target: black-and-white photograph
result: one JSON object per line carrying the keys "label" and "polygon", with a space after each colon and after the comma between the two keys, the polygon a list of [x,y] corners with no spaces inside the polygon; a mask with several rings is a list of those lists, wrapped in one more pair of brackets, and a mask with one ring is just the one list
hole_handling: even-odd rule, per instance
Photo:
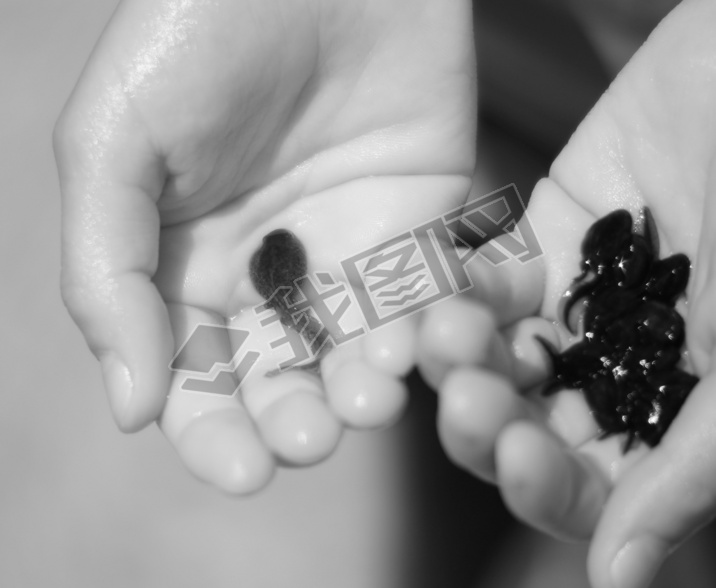
{"label": "black-and-white photograph", "polygon": [[714,588],[716,528],[716,300],[716,1],[707,0],[0,0],[0,184],[5,204],[0,219],[0,374],[4,383],[0,401],[0,588]]}

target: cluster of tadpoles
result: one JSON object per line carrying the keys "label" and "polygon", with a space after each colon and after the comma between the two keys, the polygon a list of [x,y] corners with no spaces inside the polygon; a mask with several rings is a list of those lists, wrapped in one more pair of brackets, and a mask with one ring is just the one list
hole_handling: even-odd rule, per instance
{"label": "cluster of tadpoles", "polygon": [[595,222],[588,231],[582,245],[581,273],[565,296],[562,318],[567,326],[576,303],[582,302],[582,340],[560,353],[548,341],[538,338],[551,358],[553,373],[544,390],[547,396],[561,389],[577,389],[582,391],[603,437],[625,433],[624,452],[628,451],[637,439],[651,446],[657,445],[699,378],[679,368],[685,336],[684,320],[675,308],[676,301],[684,293],[689,279],[690,263],[687,255],[677,254],[658,260],[659,248],[656,231],[649,210],[645,208],[643,233],[633,231],[631,214],[625,210],[617,210]]}
{"label": "cluster of tadpoles", "polygon": [[[570,317],[576,304],[582,302],[582,340],[561,352],[544,339],[537,337],[550,356],[553,372],[542,392],[547,395],[562,389],[582,390],[603,437],[626,433],[625,452],[639,439],[650,446],[658,444],[699,378],[680,368],[685,334],[684,320],[674,306],[687,287],[691,263],[686,255],[676,254],[659,260],[659,244],[650,211],[644,208],[644,232],[634,232],[631,214],[625,210],[617,210],[597,221],[590,227],[582,244],[581,273],[565,296],[562,319],[570,327]],[[254,286],[287,325],[296,328],[292,296],[295,281],[307,274],[307,261],[304,246],[290,231],[279,229],[265,236],[262,245],[251,259],[250,274]],[[309,320],[302,334],[309,340],[314,351],[323,346],[320,326]],[[275,296],[280,288],[288,290],[288,296]]]}

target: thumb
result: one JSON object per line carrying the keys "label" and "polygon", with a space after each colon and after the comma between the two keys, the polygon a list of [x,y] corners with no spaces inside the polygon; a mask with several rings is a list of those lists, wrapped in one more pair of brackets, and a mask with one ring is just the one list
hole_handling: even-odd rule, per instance
{"label": "thumb", "polygon": [[711,372],[698,383],[659,446],[651,451],[619,480],[608,502],[593,539],[589,559],[590,577],[595,588],[642,588],[647,587],[666,557],[688,537],[710,521],[716,510],[716,373]]}
{"label": "thumb", "polygon": [[151,279],[157,268],[160,225],[156,202],[163,184],[163,177],[148,145],[141,145],[141,133],[116,131],[117,113],[84,104],[79,107],[75,98],[61,118],[55,132],[55,149],[62,195],[62,294],[67,308],[82,332],[90,348],[100,361],[112,411],[118,426],[126,432],[138,430],[159,416],[167,394],[173,341],[166,307]]}

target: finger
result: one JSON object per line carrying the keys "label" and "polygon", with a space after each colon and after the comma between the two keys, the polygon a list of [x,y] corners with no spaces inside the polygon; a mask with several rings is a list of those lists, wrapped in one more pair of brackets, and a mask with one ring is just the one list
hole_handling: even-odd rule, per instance
{"label": "finger", "polygon": [[511,368],[511,359],[504,341],[498,334],[495,315],[486,305],[464,296],[455,296],[430,307],[425,312],[420,326],[418,343],[422,353],[445,365],[489,365],[491,369],[507,374]]}
{"label": "finger", "polygon": [[551,179],[547,178],[537,183],[532,194],[529,207],[531,220],[541,243],[544,255],[541,259],[545,269],[541,281],[523,284],[524,289],[539,287],[543,294],[539,314],[548,320],[561,321],[560,309],[564,294],[580,271],[580,258],[581,244],[586,231],[595,218],[576,202]]}
{"label": "finger", "polygon": [[548,429],[558,436],[567,446],[575,448],[580,447],[589,441],[598,437],[599,431],[596,423],[587,404],[583,394],[574,390],[561,390],[546,398],[542,398],[544,422]]}
{"label": "finger", "polygon": [[[228,493],[242,495],[257,491],[268,483],[275,471],[275,461],[238,396],[239,378],[227,371],[219,372],[212,381],[213,368],[216,363],[225,363],[233,348],[223,319],[207,311],[182,305],[171,305],[170,310],[175,337],[182,352],[172,364],[176,366],[171,382],[168,401],[159,421],[163,433],[175,448],[180,458],[190,472],[198,478]],[[201,345],[190,344],[198,328],[206,328],[206,336],[193,339]]]}
{"label": "finger", "polygon": [[487,481],[495,481],[495,466],[494,453],[497,440],[501,432],[511,421],[529,416],[522,398],[518,397],[509,381],[499,375],[483,369],[462,367],[452,370],[439,389],[438,430],[444,449],[451,459],[475,475]]}
{"label": "finger", "polygon": [[538,338],[548,342],[558,349],[560,343],[554,324],[540,317],[529,317],[513,324],[502,331],[505,342],[513,359],[512,364],[512,378],[517,388],[521,390],[527,390],[545,381],[550,372],[550,365],[543,347]]}
{"label": "finger", "polygon": [[550,177],[597,218],[616,208],[627,208],[637,217],[643,204],[648,205],[659,227],[663,253],[680,250],[693,258],[696,247],[694,228],[700,225],[704,202],[712,197],[702,182],[716,147],[716,123],[710,115],[716,92],[716,80],[712,74],[712,58],[716,50],[716,39],[712,33],[716,18],[716,6],[707,0],[680,3],[661,23],[627,65],[581,124],[550,170]]}
{"label": "finger", "polygon": [[587,458],[571,451],[541,427],[530,422],[520,421],[508,426],[499,437],[496,448],[497,478],[505,502],[516,516],[532,526],[560,539],[571,540],[586,540],[593,531],[609,492],[610,483]]}
{"label": "finger", "polygon": [[589,567],[595,588],[639,588],[646,586],[668,554],[690,535],[711,520],[716,510],[716,439],[713,434],[713,424],[716,420],[716,398],[713,393],[716,383],[716,374],[711,373],[696,386],[659,446],[655,448],[623,475],[615,488],[594,538],[589,560]]}
{"label": "finger", "polygon": [[377,369],[365,360],[355,359],[340,365],[326,380],[325,384],[328,401],[333,411],[348,426],[357,429],[374,429],[386,427],[397,421],[403,413],[407,405],[408,397],[407,386],[403,380]]}
{"label": "finger", "polygon": [[90,348],[100,361],[113,414],[121,430],[135,431],[159,416],[167,393],[169,377],[168,367],[174,347],[165,304],[151,281],[157,266],[159,222],[155,201],[161,189],[161,181],[148,148],[140,144],[123,146],[118,152],[111,152],[101,122],[73,118],[67,114],[54,138],[62,191],[62,294],[69,311],[81,330]]}
{"label": "finger", "polygon": [[416,354],[417,367],[421,377],[428,386],[434,390],[438,390],[445,378],[452,368],[450,365],[434,357],[422,349],[419,345]]}
{"label": "finger", "polygon": [[281,464],[289,466],[307,466],[324,460],[336,449],[342,434],[341,424],[329,408],[326,400],[322,381],[312,368],[291,368],[293,359],[290,345],[274,345],[280,339],[284,328],[277,322],[265,326],[261,325],[261,313],[248,311],[239,313],[229,321],[230,328],[244,333],[246,337],[243,353],[254,355],[255,361],[238,384],[241,402],[248,412],[264,444]]}
{"label": "finger", "polygon": [[[544,290],[545,268],[543,257],[539,257],[528,262],[513,260],[497,265],[478,255],[465,266],[473,287],[466,291],[467,296],[482,303],[491,309],[497,322],[501,326],[508,325],[516,320],[536,313],[539,309],[543,299]],[[533,221],[525,215],[518,223],[518,227]],[[540,228],[535,226],[538,238],[542,239]]]}
{"label": "finger", "polygon": [[265,487],[271,479],[275,470],[275,463],[271,454],[261,441],[250,418],[244,409],[236,407],[204,413],[196,417],[185,427],[181,436],[175,443],[175,447],[187,469],[199,479],[231,495],[248,495]]}
{"label": "finger", "polygon": [[322,363],[322,370],[328,402],[335,414],[349,427],[363,430],[384,428],[396,422],[404,413],[408,400],[408,390],[403,378],[416,363],[417,316],[407,316],[395,320],[377,329],[369,331],[360,338],[343,344],[331,350]]}
{"label": "finger", "polygon": [[330,456],[337,447],[342,433],[342,428],[337,418],[330,410],[324,398],[323,387],[319,378],[314,375],[298,370],[293,370],[271,376],[261,376],[250,379],[242,386],[242,398],[266,445],[283,464],[291,466],[306,466],[318,463]]}
{"label": "finger", "polygon": [[406,376],[415,364],[417,340],[418,320],[416,314],[397,319],[375,330],[371,330],[361,338],[362,350],[366,360],[370,365],[384,373],[399,377]]}

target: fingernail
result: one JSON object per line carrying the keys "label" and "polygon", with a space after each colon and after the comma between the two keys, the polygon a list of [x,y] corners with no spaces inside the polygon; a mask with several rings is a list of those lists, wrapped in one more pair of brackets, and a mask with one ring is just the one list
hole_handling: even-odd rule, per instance
{"label": "fingernail", "polygon": [[611,565],[610,569],[613,588],[647,588],[653,579],[668,551],[668,547],[665,543],[650,536],[643,536],[627,542],[623,548],[618,552]]}
{"label": "fingernail", "polygon": [[101,364],[104,382],[108,395],[110,404],[116,421],[121,428],[127,424],[128,415],[133,391],[133,382],[131,374],[128,368],[119,358],[115,353],[111,352],[101,356]]}

